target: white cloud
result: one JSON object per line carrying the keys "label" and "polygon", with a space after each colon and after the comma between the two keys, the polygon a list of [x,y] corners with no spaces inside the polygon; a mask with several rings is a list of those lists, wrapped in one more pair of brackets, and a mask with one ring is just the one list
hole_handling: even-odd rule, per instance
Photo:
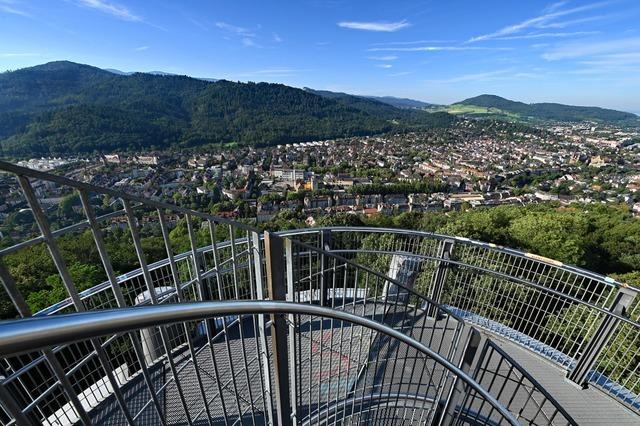
{"label": "white cloud", "polygon": [[[572,15],[606,6],[609,2],[604,2],[594,3],[569,9],[559,10],[559,8],[565,5],[562,1],[547,8],[545,12],[541,15],[512,25],[507,26],[495,32],[473,37],[467,41],[471,42],[475,42],[488,40],[511,35],[516,34],[528,29],[535,28],[563,28],[569,25],[575,24],[579,20],[561,23],[555,22],[556,19],[565,16]],[[593,20],[598,19],[597,17],[589,17],[588,19]]]}
{"label": "white cloud", "polygon": [[220,21],[215,23],[216,27],[225,31],[239,36],[248,37],[257,37],[254,31],[250,29],[230,24],[225,22]]}
{"label": "white cloud", "polygon": [[412,74],[412,72],[410,71],[403,71],[405,72],[401,72],[389,74],[390,77],[397,77],[404,76]]}
{"label": "white cloud", "polygon": [[27,57],[35,57],[40,56],[40,54],[34,53],[0,53],[0,57],[4,58],[8,58]]}
{"label": "white cloud", "polygon": [[601,66],[611,67],[613,68],[631,65],[640,65],[640,51],[636,52],[611,54],[599,56],[591,60],[581,62],[586,65]]}
{"label": "white cloud", "polygon": [[507,77],[511,77],[514,70],[513,68],[508,68],[510,69],[505,69],[481,73],[477,73],[462,75],[455,77],[447,79],[437,80],[429,80],[428,83],[443,84],[448,84],[465,82],[470,81],[490,81],[494,80],[503,79]]}
{"label": "white cloud", "polygon": [[399,30],[410,26],[411,24],[405,20],[395,22],[362,22],[344,21],[337,24],[339,27],[358,30],[372,31],[383,32],[394,32]]}
{"label": "white cloud", "polygon": [[392,68],[392,64],[377,64],[376,67],[385,69],[389,69]]}
{"label": "white cloud", "polygon": [[398,56],[392,55],[388,55],[384,56],[375,56],[369,57],[367,58],[371,60],[384,61],[392,61],[398,59]]}
{"label": "white cloud", "polygon": [[599,55],[618,53],[630,53],[629,50],[640,51],[640,37],[619,39],[593,43],[594,42],[584,43],[568,43],[557,46],[542,55],[544,59],[551,61],[569,59]]}
{"label": "white cloud", "polygon": [[144,51],[149,49],[149,46],[140,46],[134,49],[136,51]]}
{"label": "white cloud", "polygon": [[143,18],[133,13],[125,6],[105,0],[74,0],[77,5],[97,10],[123,20],[135,22],[144,22]]}
{"label": "white cloud", "polygon": [[449,43],[453,43],[455,40],[417,40],[415,41],[405,41],[389,42],[375,43],[371,43],[370,46],[396,46],[405,45],[424,44],[428,44]]}
{"label": "white cloud", "polygon": [[265,69],[248,72],[242,73],[237,75],[237,77],[254,78],[260,79],[261,78],[276,78],[293,77],[306,70],[293,69],[291,68],[269,68]]}
{"label": "white cloud", "polygon": [[497,50],[512,50],[512,48],[502,47],[490,47],[468,46],[419,46],[415,47],[381,47],[369,48],[368,51],[372,52],[379,51],[402,52],[417,52],[450,51],[474,51]]}
{"label": "white cloud", "polygon": [[0,12],[26,17],[32,17],[32,15],[21,8],[22,5],[16,0],[0,0]]}
{"label": "white cloud", "polygon": [[273,36],[273,38],[276,43],[280,43],[284,41],[283,40],[278,34],[274,33]]}
{"label": "white cloud", "polygon": [[253,38],[248,37],[244,37],[241,41],[243,46],[248,47],[257,48],[261,48],[262,46],[256,42]]}
{"label": "white cloud", "polygon": [[550,38],[563,38],[584,36],[600,34],[600,31],[578,31],[576,32],[551,32],[531,33],[527,34],[510,36],[500,37],[494,38],[497,40],[510,40],[527,39]]}

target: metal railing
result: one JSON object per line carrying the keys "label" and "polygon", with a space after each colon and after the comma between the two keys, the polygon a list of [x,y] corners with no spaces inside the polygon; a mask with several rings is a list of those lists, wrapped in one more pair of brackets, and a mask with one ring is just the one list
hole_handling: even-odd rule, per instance
{"label": "metal railing", "polygon": [[415,276],[415,290],[442,304],[466,321],[510,340],[552,361],[566,370],[569,378],[581,385],[591,384],[603,390],[636,411],[640,411],[640,301],[636,296],[639,290],[598,274],[536,255],[463,238],[416,231],[380,228],[341,227],[337,228],[292,230],[280,234],[302,239],[311,245],[322,246],[324,241],[331,241],[330,251],[379,272],[385,271],[394,256],[400,252],[415,260],[406,264]]}
{"label": "metal railing", "polygon": [[[323,356],[314,349],[315,345],[326,346],[329,353],[336,353],[337,348],[312,335],[334,329],[351,330],[351,342],[356,333],[362,338],[369,339],[376,334],[385,335],[397,355],[391,358],[370,357],[368,352],[357,349],[338,353],[346,373],[352,362],[345,363],[344,358],[353,357],[353,364],[366,364],[375,374],[374,381],[358,376],[354,386],[343,386],[323,378],[311,384],[310,398],[294,398],[287,414],[318,423],[349,405],[349,416],[361,415],[365,409],[370,415],[368,400],[384,398],[394,409],[393,420],[416,418],[414,423],[420,424],[435,411],[436,405],[429,394],[436,392],[433,374],[450,375],[462,382],[486,407],[477,413],[478,418],[495,418],[506,424],[518,424],[514,416],[463,371],[424,345],[398,331],[377,322],[342,311],[307,304],[265,301],[246,301],[242,302],[206,302],[98,311],[28,319],[0,324],[0,356],[13,357],[36,350],[43,350],[97,340],[114,335],[135,335],[149,328],[181,326],[188,330],[213,318],[241,315],[247,318],[269,315],[274,326],[270,339],[275,342],[280,331],[275,323],[275,316],[293,317],[292,327],[296,328],[295,351],[303,352],[310,361]],[[172,358],[168,355],[164,367],[152,371],[156,382],[152,397],[143,397],[135,403],[109,407],[111,417],[164,423],[168,417],[185,415],[188,424],[202,420],[211,423],[265,423],[267,415],[264,394],[250,391],[257,381],[260,386],[260,368],[242,359],[243,353],[234,352],[229,364],[217,349],[218,343],[215,338],[206,342],[199,360],[199,366],[195,366],[195,357],[178,363],[176,375],[166,367]],[[432,363],[432,369],[418,380],[389,372],[396,364],[407,361],[421,364]],[[33,413],[33,408],[14,396],[10,401],[12,413],[20,424],[36,424],[43,420]],[[420,392],[405,399],[419,399],[422,403],[420,409],[403,410],[401,388],[407,389],[418,384]],[[292,364],[285,366],[296,373],[287,378],[295,384],[288,389],[294,394],[303,364]],[[197,380],[205,383],[206,392],[195,398],[178,400],[174,393],[198,395]],[[314,396],[324,390],[327,396],[319,397],[331,404],[321,409]],[[244,372],[221,373],[221,365],[240,367]],[[334,358],[328,356],[317,364],[326,368]],[[382,411],[379,404],[373,422],[380,422]],[[312,318],[308,330],[300,330],[301,324],[309,322],[304,317]],[[226,407],[227,412],[217,414],[212,407]],[[94,411],[83,415],[95,417],[106,414]],[[251,334],[243,339],[257,339],[258,329]],[[209,354],[211,363],[206,369],[203,365]],[[258,321],[248,320],[249,329]],[[283,416],[278,424],[289,423]],[[215,391],[216,383],[223,392]],[[315,406],[309,411],[307,405]],[[208,407],[208,417],[204,417]]]}
{"label": "metal railing", "polygon": [[[470,359],[476,359],[471,322],[504,336],[511,323],[501,324],[490,316],[482,316],[469,304],[476,289],[467,278],[467,293],[452,298],[452,276],[461,269],[500,277],[507,274],[457,257],[458,249],[446,237],[430,239],[396,230],[321,229],[272,234],[210,215],[0,162],[0,169],[16,175],[38,233],[0,251],[0,283],[20,317],[48,320],[66,313],[152,305],[170,310],[192,301],[289,301],[299,309],[325,308],[334,313],[321,319],[305,310],[270,316],[229,312],[203,320],[156,327],[138,327],[136,332],[117,333],[0,358],[0,420],[3,424],[18,420],[20,411],[45,424],[124,422],[169,424],[197,419],[276,424],[293,423],[390,421],[399,418],[410,423],[490,421],[501,410],[486,412],[459,396],[474,392],[475,386],[460,387],[458,376],[431,358],[427,361],[414,346],[418,343],[472,378]],[[23,291],[30,283],[11,262],[13,256],[36,249],[48,249],[51,264],[41,266],[54,272],[65,293],[62,299],[32,315],[33,300],[26,300]],[[93,263],[99,264],[106,281],[82,290],[66,263],[73,238],[90,238]],[[44,208],[38,190],[42,185],[61,194],[77,194],[80,203],[69,220]],[[594,354],[628,323],[623,311],[610,313],[603,307],[598,312],[610,319],[596,335],[606,337],[603,342],[594,340]],[[414,345],[349,320],[340,320],[336,315],[354,315],[411,339]],[[539,424],[572,424],[571,418],[557,416]],[[106,197],[113,197],[123,208],[101,209]],[[122,271],[121,257],[128,252],[136,265]],[[541,288],[519,275],[508,283]],[[119,232],[127,234],[123,244],[113,244],[113,236]],[[507,380],[523,371],[513,362]],[[522,407],[536,407],[536,400],[526,400]],[[528,387],[546,393],[537,382]],[[559,413],[559,404],[548,398]]]}

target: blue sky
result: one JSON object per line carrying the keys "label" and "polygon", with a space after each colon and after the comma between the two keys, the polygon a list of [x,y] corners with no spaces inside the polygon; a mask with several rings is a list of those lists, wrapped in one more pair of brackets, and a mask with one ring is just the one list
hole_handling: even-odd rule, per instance
{"label": "blue sky", "polygon": [[0,0],[0,70],[14,69],[62,59],[128,71],[162,71],[204,77],[273,82],[360,94],[404,96],[437,103],[449,103],[486,92],[528,102],[548,101],[609,107],[640,113],[640,0],[587,1],[407,0],[384,1],[362,0],[183,0]]}

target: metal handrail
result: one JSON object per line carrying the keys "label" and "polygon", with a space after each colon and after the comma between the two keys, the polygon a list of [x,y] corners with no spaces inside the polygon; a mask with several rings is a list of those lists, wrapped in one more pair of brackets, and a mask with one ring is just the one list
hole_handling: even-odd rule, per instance
{"label": "metal handrail", "polygon": [[[640,329],[640,321],[635,321],[622,315],[601,307],[594,304],[552,289],[547,288],[540,284],[530,281],[515,277],[486,268],[468,263],[450,259],[442,259],[438,257],[418,254],[408,254],[409,256],[425,260],[434,260],[447,264],[469,268],[491,275],[495,276],[556,295],[567,299],[578,304],[583,305],[611,317]],[[386,250],[338,250],[334,253],[368,253],[392,255],[394,252]],[[452,312],[449,307],[443,305],[443,308],[454,315],[457,315]],[[424,296],[427,299],[431,301],[428,297]],[[461,317],[457,316],[457,318],[464,319]],[[434,300],[432,303],[437,304]]]}
{"label": "metal handrail", "polygon": [[323,255],[340,262],[340,263],[351,266],[397,286],[408,293],[436,307],[460,322],[465,323],[464,319],[445,306],[433,300],[427,296],[408,287],[396,279],[389,277],[370,268],[364,265],[361,265],[338,254],[338,253],[322,249],[300,241],[292,240],[292,242],[296,245],[319,255]]}
{"label": "metal handrail", "polygon": [[258,229],[249,225],[217,216],[154,200],[128,193],[73,180],[68,178],[15,165],[5,161],[0,160],[0,171],[6,171],[21,176],[49,181],[62,185],[97,193],[104,194],[134,202],[157,209],[173,211],[228,225],[247,231],[254,232],[259,232]]}
{"label": "metal handrail", "polygon": [[314,305],[272,301],[223,301],[174,304],[86,312],[0,322],[0,356],[10,356],[107,335],[140,330],[145,328],[230,315],[287,314],[310,315],[348,322],[370,329],[399,341],[428,357],[452,373],[485,399],[509,424],[518,425],[517,419],[467,374],[454,364],[421,343],[402,333],[378,322],[349,313]]}
{"label": "metal handrail", "polygon": [[464,237],[441,234],[433,232],[395,228],[362,226],[353,227],[341,226],[332,226],[330,227],[324,227],[304,228],[277,232],[278,235],[285,236],[295,236],[313,234],[323,231],[361,233],[378,233],[382,234],[389,233],[397,235],[403,235],[441,240],[453,240],[464,244],[481,247],[488,250],[505,253],[523,258],[540,261],[549,265],[596,280],[604,284],[619,287],[627,287],[635,291],[640,293],[640,288],[620,282],[612,278],[580,267],[544,257],[539,255],[495,244],[472,239]]}

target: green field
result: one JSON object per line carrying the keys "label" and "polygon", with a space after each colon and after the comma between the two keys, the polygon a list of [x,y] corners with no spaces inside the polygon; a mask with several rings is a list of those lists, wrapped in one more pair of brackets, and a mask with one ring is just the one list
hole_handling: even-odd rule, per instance
{"label": "green field", "polygon": [[513,121],[526,121],[526,119],[520,115],[515,113],[491,107],[490,108],[473,105],[453,104],[446,106],[440,107],[439,111],[444,111],[456,115],[463,115],[475,117],[490,118],[498,118]]}

